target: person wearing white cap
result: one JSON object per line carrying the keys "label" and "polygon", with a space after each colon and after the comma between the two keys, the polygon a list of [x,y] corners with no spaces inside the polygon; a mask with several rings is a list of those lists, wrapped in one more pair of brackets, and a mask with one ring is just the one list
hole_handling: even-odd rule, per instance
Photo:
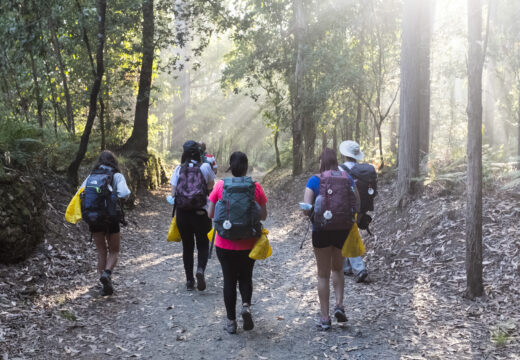
{"label": "person wearing white cap", "polygon": [[[340,166],[340,170],[348,170],[352,169],[357,162],[363,160],[364,156],[363,152],[361,151],[360,146],[357,142],[350,140],[346,140],[341,143],[339,147],[340,153],[346,157],[346,161]],[[362,257],[357,257],[353,258],[345,258],[344,265],[344,275],[354,275],[356,283],[364,282],[368,275],[365,265]]]}

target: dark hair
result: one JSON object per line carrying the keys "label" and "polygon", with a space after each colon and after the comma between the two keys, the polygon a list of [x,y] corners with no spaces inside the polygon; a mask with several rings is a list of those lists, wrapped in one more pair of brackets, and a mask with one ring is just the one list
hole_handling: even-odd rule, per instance
{"label": "dark hair", "polygon": [[229,164],[230,165],[226,172],[231,170],[233,176],[237,177],[241,177],[246,175],[247,174],[248,166],[248,159],[246,154],[242,152],[238,151],[232,153],[230,157]]}
{"label": "dark hair", "polygon": [[338,170],[338,168],[337,155],[335,151],[329,148],[325,148],[319,158],[321,162],[320,167],[320,173],[329,170]]}
{"label": "dark hair", "polygon": [[115,154],[112,152],[108,150],[103,150],[100,154],[97,162],[93,169],[93,170],[98,168],[102,165],[108,166],[114,169],[116,172],[120,172],[118,161]]}
{"label": "dark hair", "polygon": [[202,154],[200,144],[192,140],[189,140],[184,143],[183,148],[183,152],[181,158],[181,163],[183,164],[189,161],[194,160],[198,162],[201,162],[201,156]]}

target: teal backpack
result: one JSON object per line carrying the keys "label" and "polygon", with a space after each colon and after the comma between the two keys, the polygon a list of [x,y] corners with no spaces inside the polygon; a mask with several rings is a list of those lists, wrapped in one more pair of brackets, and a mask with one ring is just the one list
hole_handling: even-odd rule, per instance
{"label": "teal backpack", "polygon": [[224,179],[223,192],[222,199],[218,201],[216,205],[214,218],[215,228],[220,236],[225,239],[236,240],[253,238],[261,236],[262,225],[260,221],[261,210],[259,205],[255,202],[255,191],[256,185],[249,176],[242,177],[232,177]]}

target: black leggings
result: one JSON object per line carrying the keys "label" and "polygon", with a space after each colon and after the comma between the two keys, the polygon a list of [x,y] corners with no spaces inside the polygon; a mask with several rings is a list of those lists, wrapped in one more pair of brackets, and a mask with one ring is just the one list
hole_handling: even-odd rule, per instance
{"label": "black leggings", "polygon": [[193,272],[195,239],[198,253],[197,260],[197,267],[205,270],[208,260],[209,242],[206,234],[211,230],[211,221],[208,217],[206,212],[202,210],[196,211],[184,211],[177,209],[176,212],[178,229],[181,236],[183,247],[183,260],[187,280],[194,280]]}
{"label": "black leggings", "polygon": [[253,289],[252,278],[254,264],[255,260],[249,258],[250,250],[229,250],[216,247],[216,253],[221,264],[224,280],[224,299],[228,320],[236,320],[236,303],[237,293],[236,289],[238,281],[241,297],[243,303],[251,304],[252,293]]}

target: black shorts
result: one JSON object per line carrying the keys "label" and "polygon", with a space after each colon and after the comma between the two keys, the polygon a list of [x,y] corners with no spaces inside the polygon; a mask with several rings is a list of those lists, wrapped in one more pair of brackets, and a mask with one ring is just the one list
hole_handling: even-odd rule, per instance
{"label": "black shorts", "polygon": [[108,234],[112,234],[119,233],[120,231],[120,226],[119,222],[111,222],[104,224],[99,224],[89,225],[89,230],[91,233],[95,233],[102,232]]}
{"label": "black shorts", "polygon": [[331,246],[333,246],[339,249],[342,249],[344,242],[345,242],[350,231],[350,229],[345,230],[318,231],[312,230],[312,241],[313,247],[318,248],[325,248]]}

